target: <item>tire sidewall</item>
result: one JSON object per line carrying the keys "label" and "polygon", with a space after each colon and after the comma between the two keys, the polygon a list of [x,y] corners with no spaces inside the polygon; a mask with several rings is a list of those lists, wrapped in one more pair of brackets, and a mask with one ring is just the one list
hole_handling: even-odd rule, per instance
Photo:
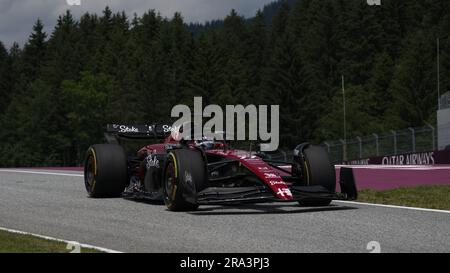
{"label": "tire sidewall", "polygon": [[[198,207],[197,200],[197,192],[201,190],[206,178],[206,173],[202,156],[198,151],[186,149],[180,149],[178,150],[174,150],[169,153],[167,157],[163,175],[163,185],[164,201],[169,210],[179,211],[194,210]],[[170,164],[173,164],[174,175],[173,186],[170,193],[168,191],[168,174],[167,172]]]}
{"label": "tire sidewall", "polygon": [[[85,185],[90,197],[120,197],[126,186],[128,177],[127,170],[127,162],[125,153],[123,149],[120,145],[112,144],[96,144],[89,148],[86,156],[84,172],[85,172]],[[92,158],[95,166],[93,170],[93,182],[90,186],[87,180],[89,171],[88,166]]]}

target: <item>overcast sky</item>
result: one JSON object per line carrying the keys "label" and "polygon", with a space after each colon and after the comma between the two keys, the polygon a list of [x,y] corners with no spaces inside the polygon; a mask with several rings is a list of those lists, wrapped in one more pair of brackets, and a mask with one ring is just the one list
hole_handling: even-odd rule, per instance
{"label": "overcast sky", "polygon": [[[163,16],[170,17],[177,11],[181,12],[186,22],[202,22],[213,19],[222,18],[232,9],[236,9],[239,13],[247,17],[253,16],[257,10],[261,8],[266,4],[275,0],[0,0],[0,40],[9,48],[15,40],[22,46],[31,32],[33,23],[39,18],[44,22],[46,32],[49,34],[55,24],[57,19],[65,10],[70,9],[77,18],[82,14],[86,12],[99,13],[108,5],[115,12],[124,10],[130,17],[135,13],[139,15],[150,9],[154,9],[160,12]],[[81,1],[81,6],[73,5],[69,5],[68,2],[76,2]]]}

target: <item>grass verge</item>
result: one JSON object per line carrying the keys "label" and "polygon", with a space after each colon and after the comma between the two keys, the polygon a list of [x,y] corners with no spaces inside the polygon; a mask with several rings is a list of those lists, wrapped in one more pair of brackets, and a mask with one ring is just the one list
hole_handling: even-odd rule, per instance
{"label": "grass verge", "polygon": [[381,191],[369,190],[363,190],[359,191],[357,201],[362,202],[383,204],[404,206],[425,208],[445,210],[450,210],[450,185],[438,185],[434,186],[421,186],[409,188],[401,188]]}
{"label": "grass verge", "polygon": [[[1,230],[0,231],[0,253],[68,253],[72,251],[67,249],[67,243],[50,240],[47,240],[36,236],[13,233]],[[93,249],[85,248],[80,248],[81,253],[100,253],[102,252]]]}

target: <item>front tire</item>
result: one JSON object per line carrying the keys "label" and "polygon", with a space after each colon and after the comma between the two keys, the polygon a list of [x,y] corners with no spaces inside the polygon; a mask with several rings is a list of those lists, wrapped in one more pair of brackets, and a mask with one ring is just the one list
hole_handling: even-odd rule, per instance
{"label": "front tire", "polygon": [[[320,186],[330,193],[334,193],[336,189],[336,177],[334,165],[332,164],[327,151],[323,147],[308,145],[303,151],[303,158],[300,162],[304,184],[307,186]],[[300,205],[305,206],[326,206],[330,204],[332,200],[330,199],[324,199],[307,199],[299,201]]]}
{"label": "front tire", "polygon": [[184,149],[172,150],[168,155],[164,171],[163,191],[164,195],[164,201],[168,209],[172,211],[190,211],[198,209],[197,198],[197,193],[203,189],[206,181],[206,173],[205,164],[202,155],[199,151]]}
{"label": "front tire", "polygon": [[105,197],[120,197],[126,186],[128,177],[127,172],[127,162],[125,153],[123,149],[120,145],[110,144],[98,144],[90,147],[87,152],[84,167],[84,177],[86,189],[89,196],[94,198]]}

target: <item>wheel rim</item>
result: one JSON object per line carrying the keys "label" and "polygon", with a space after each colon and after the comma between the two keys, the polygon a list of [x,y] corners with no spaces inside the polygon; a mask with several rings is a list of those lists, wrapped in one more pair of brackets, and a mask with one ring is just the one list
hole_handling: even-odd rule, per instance
{"label": "wheel rim", "polygon": [[166,196],[166,200],[171,200],[172,197],[174,192],[175,182],[174,166],[172,162],[170,162],[167,167],[166,170],[165,188]]}
{"label": "wheel rim", "polygon": [[93,156],[91,155],[89,155],[87,162],[85,174],[85,182],[86,188],[89,193],[92,191],[92,186],[95,180],[95,176],[94,172],[95,166],[95,161]]}

